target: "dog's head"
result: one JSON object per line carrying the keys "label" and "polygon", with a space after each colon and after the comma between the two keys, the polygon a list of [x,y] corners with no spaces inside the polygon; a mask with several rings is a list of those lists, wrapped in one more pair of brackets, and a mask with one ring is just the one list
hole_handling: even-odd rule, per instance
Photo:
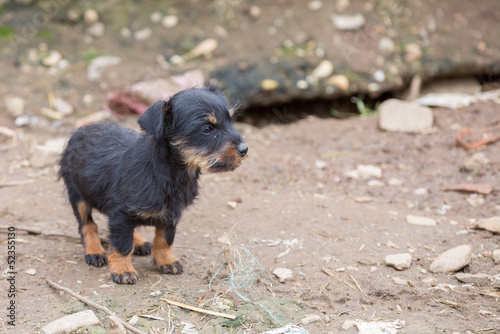
{"label": "dog's head", "polygon": [[202,88],[192,88],[176,93],[167,101],[159,101],[148,108],[138,121],[141,127],[152,135],[158,140],[163,140],[167,141],[179,150],[185,162],[190,168],[199,169],[204,172],[218,172],[231,171],[238,167],[246,156],[248,149],[241,134],[235,130],[233,123],[235,119],[235,109],[229,107],[223,93],[215,87],[206,87]]}

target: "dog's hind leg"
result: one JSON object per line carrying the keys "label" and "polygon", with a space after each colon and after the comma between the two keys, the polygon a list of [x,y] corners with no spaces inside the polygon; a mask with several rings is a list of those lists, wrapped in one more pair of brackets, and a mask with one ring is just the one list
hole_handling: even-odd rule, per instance
{"label": "dog's hind leg", "polygon": [[110,270],[113,281],[118,284],[136,284],[138,277],[138,272],[132,267],[131,258],[134,248],[134,240],[135,222],[133,218],[122,212],[118,212],[111,215],[109,223],[111,248],[108,257]]}
{"label": "dog's hind leg", "polygon": [[152,246],[152,244],[142,237],[137,230],[138,229],[135,229],[133,234],[134,246],[134,250],[133,254],[142,256],[151,254]]}
{"label": "dog's hind leg", "polygon": [[155,236],[153,242],[153,251],[152,249],[154,263],[162,274],[182,274],[182,266],[179,259],[173,254],[172,246],[174,239],[176,230],[176,226],[173,224],[166,227],[156,227]]}
{"label": "dog's hind leg", "polygon": [[98,226],[93,220],[91,213],[92,208],[84,201],[79,201],[76,205],[75,215],[77,215],[77,219],[79,223],[79,230],[82,237],[85,249],[85,259],[87,264],[99,267],[107,263],[107,258],[98,234]]}

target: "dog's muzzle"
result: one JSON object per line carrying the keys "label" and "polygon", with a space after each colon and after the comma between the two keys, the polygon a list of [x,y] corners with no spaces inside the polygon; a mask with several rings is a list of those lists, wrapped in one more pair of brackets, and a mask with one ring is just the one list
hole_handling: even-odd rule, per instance
{"label": "dog's muzzle", "polygon": [[240,144],[237,148],[237,153],[242,157],[243,157],[247,154],[248,150],[248,147],[244,144]]}

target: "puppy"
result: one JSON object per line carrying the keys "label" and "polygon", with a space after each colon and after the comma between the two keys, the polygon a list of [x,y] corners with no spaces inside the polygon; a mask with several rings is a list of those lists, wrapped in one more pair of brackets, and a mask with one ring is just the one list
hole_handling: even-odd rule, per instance
{"label": "puppy", "polygon": [[[177,226],[185,209],[192,204],[198,194],[198,182],[200,174],[231,171],[238,167],[246,156],[248,149],[241,135],[234,129],[235,110],[229,107],[223,93],[214,87],[186,89],[174,95],[168,101],[155,102],[137,121],[144,131],[140,133],[125,129],[114,123],[103,123],[86,126],[77,130],[70,139],[61,157],[59,176],[64,181],[69,199],[77,220],[85,249],[85,260],[89,265],[100,266],[108,263],[113,281],[120,284],[136,284],[138,275],[131,262],[131,254],[142,255],[153,254],[153,261],[162,274],[182,274],[182,266],[172,249]],[[108,216],[110,248],[107,255],[98,237],[98,228],[92,218],[92,212],[94,208]],[[155,226],[155,236],[152,244],[148,242],[136,231],[136,227],[142,225]]]}

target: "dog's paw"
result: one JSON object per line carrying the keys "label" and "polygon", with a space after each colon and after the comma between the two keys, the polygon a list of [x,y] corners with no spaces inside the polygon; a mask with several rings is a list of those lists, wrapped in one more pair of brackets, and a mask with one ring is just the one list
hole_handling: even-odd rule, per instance
{"label": "dog's paw", "polygon": [[113,273],[111,273],[112,280],[116,283],[119,284],[134,284],[137,282],[138,278],[137,274],[133,272],[124,272],[123,274]]}
{"label": "dog's paw", "polygon": [[180,262],[174,262],[171,264],[165,264],[161,266],[158,266],[159,271],[163,274],[182,274],[182,270],[183,270],[182,266]]}
{"label": "dog's paw", "polygon": [[134,246],[134,250],[133,254],[136,255],[143,256],[151,254],[152,250],[152,245],[150,242],[146,242],[143,244]]}
{"label": "dog's paw", "polygon": [[102,253],[104,254],[87,254],[85,255],[85,259],[88,265],[92,265],[98,267],[102,266],[107,264],[108,262],[106,254]]}

